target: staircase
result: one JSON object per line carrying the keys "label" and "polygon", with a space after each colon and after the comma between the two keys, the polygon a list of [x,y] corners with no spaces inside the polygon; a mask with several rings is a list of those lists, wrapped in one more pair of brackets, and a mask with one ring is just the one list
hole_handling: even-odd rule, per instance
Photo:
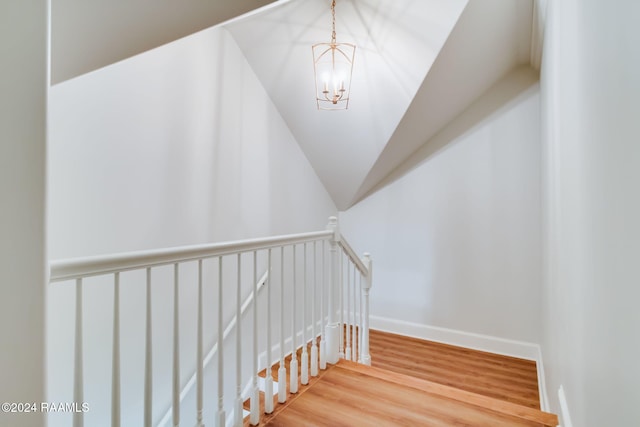
{"label": "staircase", "polygon": [[[367,253],[361,260],[340,234],[336,218],[331,217],[326,230],[293,235],[51,262],[51,282],[75,285],[75,307],[72,386],[74,403],[91,401],[91,413],[78,412],[61,425],[95,425],[160,427],[187,425],[224,427],[249,425],[296,426],[388,426],[405,425],[452,426],[557,426],[556,416],[539,411],[535,363],[375,331],[369,332],[369,292],[372,282],[372,262]],[[105,365],[101,352],[96,363],[84,343],[87,323],[112,324],[111,334],[100,335],[100,343],[110,345],[111,361]],[[102,319],[85,309],[83,291],[97,289],[113,289],[112,312]],[[128,329],[144,329],[144,339],[135,341],[145,352],[135,360],[122,360],[121,342],[131,342]],[[125,301],[140,307],[142,315],[133,319],[121,317],[121,286],[125,292],[138,286],[140,301]],[[158,329],[153,320],[154,305],[158,304],[157,292],[162,292],[164,328]],[[90,375],[85,366],[111,371],[110,379]],[[188,382],[184,375],[185,357],[196,363]],[[95,400],[95,389],[110,389],[110,399]],[[127,395],[138,394],[138,407],[122,397],[125,386]],[[192,323],[182,324],[185,308],[194,312]],[[154,351],[154,340],[165,339],[162,352]],[[185,348],[183,334],[198,344]],[[191,297],[185,306],[180,294]],[[205,349],[206,337],[215,344]],[[164,368],[157,369],[157,360],[164,361]],[[165,380],[156,387],[157,377]],[[135,381],[122,373],[137,376]]]}
{"label": "staircase", "polygon": [[[263,412],[272,413],[274,396],[281,404],[287,400],[287,387],[294,392],[299,384],[335,363],[346,353],[365,364],[370,361],[368,348],[369,290],[371,286],[371,261],[367,253],[361,259],[340,235],[337,218],[331,217],[325,230],[255,239],[52,261],[50,267],[50,286],[73,289],[73,349],[65,364],[74,368],[65,377],[74,402],[91,402],[91,411],[60,415],[51,425],[70,425],[153,426],[208,425],[241,427],[244,419],[243,400],[251,395],[251,425],[260,424]],[[298,367],[296,357],[285,367],[286,354],[308,342],[316,342]],[[266,375],[262,412],[259,408],[258,372],[266,367],[270,373],[275,366],[275,375]],[[339,325],[351,325],[353,334],[343,337]],[[57,401],[64,390],[49,395],[50,401]],[[122,315],[129,307],[137,307],[133,316]],[[99,334],[85,332],[97,330],[96,324],[103,328]],[[347,343],[345,349],[340,345],[341,337]],[[259,281],[258,272],[266,271]],[[103,330],[111,324],[111,332]],[[284,381],[292,375],[288,386]]]}
{"label": "staircase", "polygon": [[[557,416],[539,410],[535,362],[434,343],[377,331],[371,331],[372,367],[343,360],[323,371],[295,394],[288,393],[285,405],[274,402],[274,412],[262,419],[261,426],[359,426],[488,426],[558,426]],[[277,376],[278,366],[274,366],[272,375]],[[261,392],[261,411],[264,406],[264,396]],[[251,425],[247,416],[244,422],[245,427]],[[267,371],[261,371],[260,376],[264,377]],[[286,361],[287,366],[291,358],[289,354]],[[433,350],[439,351],[435,358]],[[247,400],[245,407],[250,408]]]}

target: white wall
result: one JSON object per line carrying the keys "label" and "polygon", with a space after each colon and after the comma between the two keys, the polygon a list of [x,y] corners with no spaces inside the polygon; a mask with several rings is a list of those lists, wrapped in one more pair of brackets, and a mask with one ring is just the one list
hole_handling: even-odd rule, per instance
{"label": "white wall", "polygon": [[[343,234],[359,252],[370,251],[374,260],[374,281],[371,293],[371,311],[374,316],[534,343],[540,340],[540,194],[539,97],[537,83],[530,70],[519,70],[494,87],[424,147],[426,159],[412,164],[376,192],[340,216]],[[444,148],[432,153],[429,145]],[[417,151],[414,158],[425,154]]]}
{"label": "white wall", "polygon": [[[50,189],[49,202],[50,255],[53,259],[282,234],[323,229],[336,208],[239,50],[226,31],[214,28],[53,87],[51,93]],[[111,354],[112,293],[108,279],[86,282],[85,302],[88,324],[85,330],[87,399],[92,406],[86,418],[88,425],[97,426],[108,421]],[[141,423],[144,322],[144,276],[132,272],[122,277],[123,361],[123,415],[125,426]],[[49,399],[57,400],[71,399],[72,334],[74,294],[71,284],[57,284],[51,288],[49,316]],[[157,422],[170,402],[170,359],[172,304],[171,267],[154,270],[153,320],[154,324],[154,418]],[[195,265],[181,267],[181,370],[184,382],[195,369]],[[214,308],[216,267],[210,264],[206,269],[205,339],[207,347],[215,341]],[[230,318],[235,284],[230,277],[225,295],[225,318]],[[68,425],[65,415],[51,418],[51,425]],[[234,271],[233,261],[229,259],[226,271]],[[251,281],[244,281],[243,286],[247,291]]]}
{"label": "white wall", "polygon": [[[44,1],[4,2],[0,8],[0,130],[0,338],[0,402],[41,402],[44,398],[44,381],[45,339],[44,334],[45,284],[45,188],[47,61],[47,41],[48,3]],[[23,426],[43,425],[42,414],[3,413],[0,413],[0,425]]]}
{"label": "white wall", "polygon": [[[640,36],[636,18],[640,15],[640,4],[632,1],[601,2],[593,0],[549,1],[541,82],[543,114],[544,221],[545,277],[543,304],[545,322],[543,348],[549,395],[553,410],[563,415],[563,426],[640,426],[640,368],[639,311],[636,303],[640,300],[638,257],[640,253],[640,193],[637,186],[640,181],[640,129],[638,100],[640,96],[640,52],[636,46]],[[561,411],[557,395],[560,385],[565,390],[568,411]]]}

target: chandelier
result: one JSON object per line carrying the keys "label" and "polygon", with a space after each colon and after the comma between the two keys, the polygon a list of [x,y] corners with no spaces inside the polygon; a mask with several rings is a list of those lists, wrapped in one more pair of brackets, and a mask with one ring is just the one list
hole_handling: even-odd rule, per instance
{"label": "chandelier", "polygon": [[339,110],[348,108],[353,64],[356,45],[348,43],[336,43],[335,8],[336,1],[332,0],[331,8],[332,18],[332,26],[331,41],[327,43],[317,43],[312,46],[317,106],[319,110]]}

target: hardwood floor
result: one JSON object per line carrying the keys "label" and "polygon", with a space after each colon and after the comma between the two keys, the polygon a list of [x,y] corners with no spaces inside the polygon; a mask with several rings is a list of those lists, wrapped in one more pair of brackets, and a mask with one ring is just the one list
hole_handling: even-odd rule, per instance
{"label": "hardwood floor", "polygon": [[[325,427],[344,426],[364,427],[399,426],[497,426],[557,426],[557,416],[538,411],[539,404],[536,367],[534,362],[404,337],[372,330],[370,342],[373,366],[369,367],[342,360],[336,365],[330,365],[306,386],[299,386],[299,392],[293,396],[289,392],[286,404],[275,403],[274,413],[261,417],[260,426],[321,426]],[[277,380],[277,363],[273,370],[273,378]],[[265,406],[261,397],[261,412]],[[289,366],[290,355],[285,362]]]}
{"label": "hardwood floor", "polygon": [[372,366],[379,368],[454,387],[471,392],[533,408],[540,409],[536,364],[532,361],[489,353],[371,330],[370,335],[370,352],[372,356]]}
{"label": "hardwood floor", "polygon": [[[415,380],[414,384],[408,385],[402,375],[390,373],[398,377],[395,381],[381,378],[371,372],[371,368],[362,366],[354,367],[352,363],[342,361],[326,372],[322,378],[301,395],[297,397],[282,411],[264,425],[281,427],[304,426],[333,427],[344,426],[364,427],[397,426],[438,426],[513,427],[555,425],[556,417],[546,415],[537,415],[538,411],[489,398],[483,397],[493,404],[488,407],[456,398],[446,394],[440,394],[429,385],[424,386],[429,392],[415,382],[428,383],[421,380]],[[516,412],[503,412],[504,408],[494,405],[507,405],[509,411],[516,407]]]}

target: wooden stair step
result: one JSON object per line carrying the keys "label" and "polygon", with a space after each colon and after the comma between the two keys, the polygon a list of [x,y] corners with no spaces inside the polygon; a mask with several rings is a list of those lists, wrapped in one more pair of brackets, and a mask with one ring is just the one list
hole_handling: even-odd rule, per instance
{"label": "wooden stair step", "polygon": [[[410,386],[405,383],[411,380],[397,375],[391,378],[382,373],[377,373],[364,366],[342,361],[325,372],[319,381],[308,387],[304,394],[295,398],[285,409],[275,416],[265,421],[266,426],[293,427],[304,425],[312,425],[320,427],[348,426],[361,427],[397,426],[402,425],[427,425],[431,427],[447,427],[458,425],[481,427],[530,427],[555,426],[558,418],[544,419],[545,415],[532,419],[529,408],[524,408],[525,413],[495,410],[501,408],[477,406],[465,400],[470,396],[451,398],[450,393],[440,394],[433,392],[438,391],[442,393],[443,389],[434,389],[420,382],[413,382]],[[491,403],[503,404],[499,401]]]}
{"label": "wooden stair step", "polygon": [[[348,426],[408,425],[448,426],[454,425],[497,426],[511,427],[516,426],[557,426],[558,416],[538,410],[537,381],[535,374],[535,362],[512,358],[415,339],[409,339],[414,350],[398,354],[397,346],[391,342],[398,336],[373,330],[372,347],[379,346],[373,360],[390,365],[392,369],[370,367],[343,360],[320,371],[318,377],[309,377],[309,385],[303,386],[300,381],[302,348],[298,348],[296,355],[298,362],[298,392],[292,395],[289,390],[291,353],[285,355],[287,400],[284,404],[277,403],[277,393],[274,393],[274,410],[272,414],[264,414],[264,393],[260,392],[260,425],[279,426],[307,425],[310,416],[314,418],[314,425],[331,427],[338,424]],[[273,380],[277,385],[280,362],[275,362],[270,369]],[[250,400],[243,402],[246,410],[250,410]],[[415,372],[416,366],[422,366],[424,372]],[[249,426],[249,417],[245,417],[244,425]],[[465,359],[460,362],[454,361],[457,356]],[[266,369],[258,374],[266,378]],[[310,342],[307,347],[307,355],[311,353]],[[405,397],[398,400],[395,392]],[[438,350],[440,359],[434,360]]]}
{"label": "wooden stair step", "polygon": [[377,330],[370,330],[370,347],[372,356],[372,365],[379,368],[462,389],[470,392],[508,401],[535,409],[540,409],[540,403],[536,361],[523,359],[430,341],[412,337],[403,336]]}
{"label": "wooden stair step", "polygon": [[470,392],[456,388],[381,369],[362,365],[342,360],[336,366],[337,368],[365,374],[382,380],[451,399],[457,401],[483,408],[495,412],[546,426],[557,427],[558,419],[556,415],[513,403]]}

